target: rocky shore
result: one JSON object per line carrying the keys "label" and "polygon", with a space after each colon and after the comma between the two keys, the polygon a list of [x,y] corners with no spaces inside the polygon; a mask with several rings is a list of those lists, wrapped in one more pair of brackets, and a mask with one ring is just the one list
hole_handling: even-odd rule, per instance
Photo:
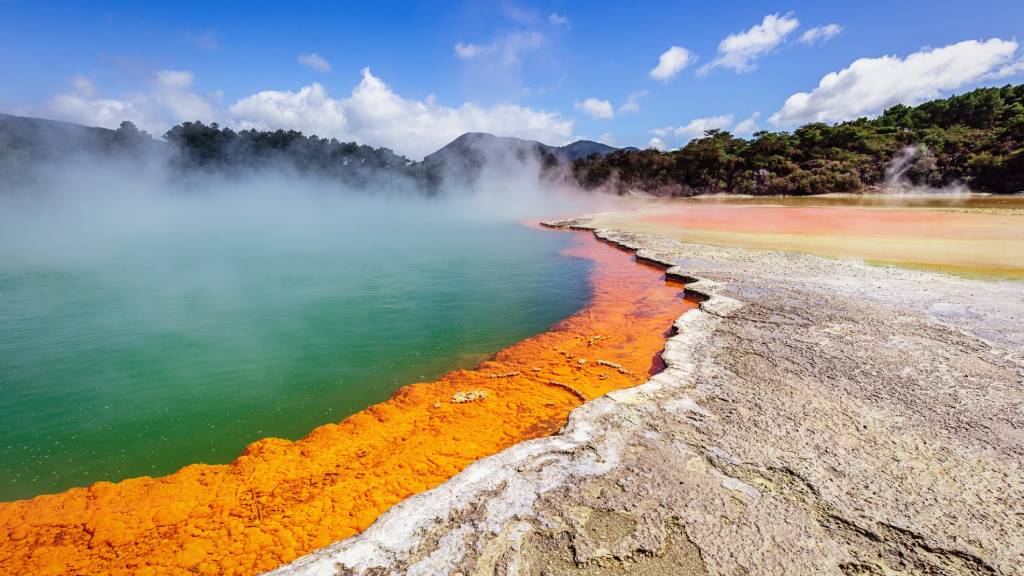
{"label": "rocky shore", "polygon": [[[368,530],[282,567],[273,574],[485,574],[489,575],[650,574],[826,574],[847,575],[932,574],[1024,574],[1024,282],[990,282],[804,255],[687,244],[649,235],[597,228],[596,236],[638,252],[638,258],[668,265],[668,274],[682,277],[702,305],[681,315],[662,355],[668,368],[640,386],[607,394],[576,409],[559,435],[523,442],[472,465],[441,486],[405,500],[380,517]],[[561,227],[593,228],[600,219],[584,218],[551,223]]]}

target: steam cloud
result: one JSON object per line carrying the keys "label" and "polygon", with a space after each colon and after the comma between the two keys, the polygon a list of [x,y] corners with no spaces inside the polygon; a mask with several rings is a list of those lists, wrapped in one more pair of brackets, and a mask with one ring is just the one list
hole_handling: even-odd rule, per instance
{"label": "steam cloud", "polygon": [[208,243],[213,250],[226,238],[243,238],[254,243],[275,243],[282,249],[302,250],[326,243],[358,245],[367,250],[393,241],[414,242],[414,234],[428,234],[452,223],[482,224],[534,220],[595,210],[613,201],[592,193],[584,194],[542,173],[539,158],[496,149],[483,151],[485,160],[471,178],[456,167],[444,170],[439,195],[427,196],[414,179],[385,170],[364,175],[358,188],[316,175],[302,174],[287,166],[269,166],[246,171],[193,170],[182,172],[172,168],[164,151],[151,150],[143,154],[119,155],[78,153],[55,161],[42,161],[28,168],[28,177],[13,179],[0,174],[0,263],[56,265],[99,258],[124,246],[156,239],[163,241],[187,238]]}
{"label": "steam cloud", "polygon": [[931,194],[964,195],[971,192],[963,183],[956,182],[936,185],[932,182],[931,178],[940,174],[935,170],[936,164],[934,156],[926,145],[908,145],[899,151],[886,166],[883,187],[886,192],[905,195],[912,194]]}

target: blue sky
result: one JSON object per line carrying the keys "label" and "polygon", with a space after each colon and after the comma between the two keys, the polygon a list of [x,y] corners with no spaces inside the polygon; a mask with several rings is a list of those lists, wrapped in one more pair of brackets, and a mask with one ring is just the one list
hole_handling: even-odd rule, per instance
{"label": "blue sky", "polygon": [[[0,0],[0,111],[112,126],[127,118],[158,134],[180,120],[195,118],[241,127],[286,127],[393,148],[416,159],[465,130],[484,130],[560,143],[577,137],[602,138],[617,145],[676,147],[708,127],[723,127],[741,134],[756,129],[786,129],[813,118],[830,121],[874,113],[896,101],[915,102],[968,89],[1024,81],[1017,37],[1024,28],[1024,2],[730,2],[561,2],[275,3],[267,2],[64,2],[57,4]],[[829,73],[838,73],[834,86],[817,89]],[[676,47],[658,73],[651,73],[671,47]],[[811,29],[819,31],[814,42],[800,40]]]}

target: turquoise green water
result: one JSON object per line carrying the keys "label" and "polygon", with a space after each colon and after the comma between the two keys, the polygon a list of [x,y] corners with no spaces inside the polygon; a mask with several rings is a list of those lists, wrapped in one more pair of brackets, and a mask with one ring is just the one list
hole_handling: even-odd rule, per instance
{"label": "turquoise green water", "polygon": [[153,232],[123,231],[99,242],[73,242],[37,256],[24,244],[0,253],[0,500],[18,499],[102,480],[165,474],[191,462],[227,463],[251,441],[268,436],[297,439],[319,424],[337,421],[390,395],[401,384],[432,379],[453,368],[472,365],[497,350],[544,329],[579,309],[589,297],[587,262],[558,255],[569,235],[515,225],[445,219],[435,223],[406,221],[400,230],[368,225],[341,233],[316,220],[313,234],[302,225],[278,234],[253,233],[259,226],[210,230],[202,225],[184,234],[158,225]]}

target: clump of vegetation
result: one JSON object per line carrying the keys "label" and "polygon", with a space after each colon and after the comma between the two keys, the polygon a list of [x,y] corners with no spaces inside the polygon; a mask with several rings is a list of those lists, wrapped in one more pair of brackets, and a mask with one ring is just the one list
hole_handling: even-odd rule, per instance
{"label": "clump of vegetation", "polygon": [[201,122],[186,122],[172,127],[163,138],[174,147],[176,154],[173,162],[179,169],[228,169],[249,170],[271,166],[292,168],[305,173],[311,172],[334,177],[345,178],[359,171],[379,170],[409,172],[412,161],[385,148],[376,148],[356,143],[305,135],[295,130],[260,131],[252,129],[237,131],[213,123],[208,125]]}
{"label": "clump of vegetation", "polygon": [[174,126],[158,140],[126,120],[115,130],[40,119],[0,115],[0,187],[32,178],[34,166],[53,166],[78,158],[90,160],[114,159],[155,162],[170,168],[170,175],[186,175],[193,172],[249,173],[267,169],[291,171],[339,182],[357,188],[372,183],[379,185],[383,178],[413,178],[426,190],[434,189],[428,173],[408,159],[387,149],[307,135],[294,130],[259,131],[250,129],[238,131],[213,123],[187,122]]}
{"label": "clump of vegetation", "polygon": [[654,150],[622,150],[602,157],[593,156],[573,162],[573,175],[586,188],[606,187],[620,193],[636,190],[667,196],[686,196],[704,193],[731,193],[761,195],[783,194],[794,195],[864,191],[885,181],[887,164],[907,146],[917,146],[921,150],[903,176],[915,185],[940,187],[963,183],[974,190],[1010,194],[1024,189],[1024,85],[977,89],[968,93],[915,106],[896,105],[874,119],[863,118],[838,124],[810,123],[790,132],[757,132],[750,140],[735,137],[724,130],[711,130],[677,150],[662,152]]}

